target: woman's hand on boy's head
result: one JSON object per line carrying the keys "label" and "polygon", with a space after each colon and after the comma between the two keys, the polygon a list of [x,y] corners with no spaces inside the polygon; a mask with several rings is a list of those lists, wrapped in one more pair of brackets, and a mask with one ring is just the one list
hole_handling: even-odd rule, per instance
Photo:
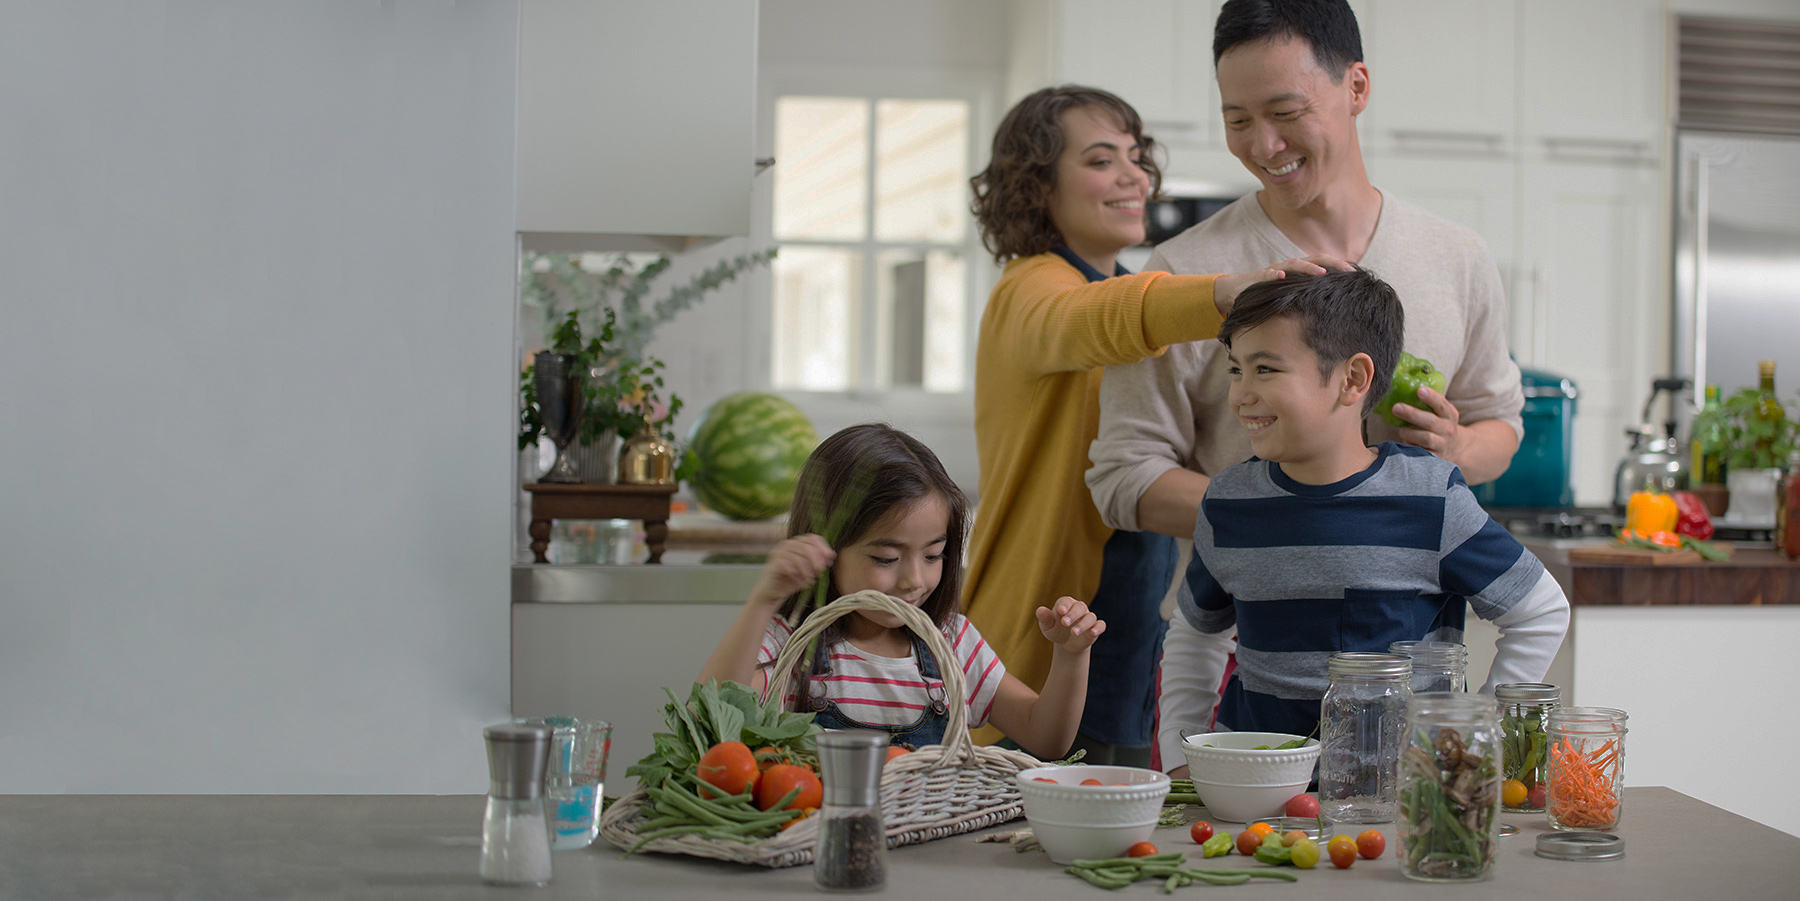
{"label": "woman's hand on boy's head", "polygon": [[1051,641],[1065,651],[1078,652],[1087,650],[1105,629],[1105,622],[1098,619],[1085,603],[1070,597],[1062,597],[1051,607],[1036,607],[1036,614],[1042,633]]}
{"label": "woman's hand on boy's head", "polygon": [[1351,264],[1332,256],[1320,254],[1288,259],[1270,267],[1249,272],[1218,275],[1214,285],[1214,302],[1221,315],[1228,316],[1237,297],[1245,288],[1261,282],[1284,278],[1288,275],[1321,275],[1332,269],[1348,271],[1354,268]]}
{"label": "woman's hand on boy's head", "polygon": [[771,604],[777,604],[793,594],[811,585],[835,560],[836,553],[821,536],[809,533],[780,541],[770,551],[760,579],[750,599]]}

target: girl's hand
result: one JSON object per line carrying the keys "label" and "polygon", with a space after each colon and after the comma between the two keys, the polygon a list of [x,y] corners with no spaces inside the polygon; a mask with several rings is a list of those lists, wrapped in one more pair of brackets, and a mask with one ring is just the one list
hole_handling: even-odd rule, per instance
{"label": "girl's hand", "polygon": [[812,584],[835,560],[835,552],[821,536],[810,533],[780,541],[771,549],[761,577],[750,597],[750,602],[777,605],[788,597]]}
{"label": "girl's hand", "polygon": [[1054,605],[1054,609],[1039,606],[1035,613],[1044,636],[1066,652],[1081,652],[1087,650],[1105,630],[1105,623],[1097,618],[1085,603],[1070,597],[1061,597]]}
{"label": "girl's hand", "polygon": [[1332,256],[1318,254],[1300,258],[1291,258],[1271,267],[1244,273],[1218,275],[1214,285],[1214,302],[1221,315],[1228,316],[1237,297],[1243,289],[1257,283],[1284,278],[1289,274],[1304,275],[1321,275],[1332,269],[1348,271],[1354,268],[1351,264]]}

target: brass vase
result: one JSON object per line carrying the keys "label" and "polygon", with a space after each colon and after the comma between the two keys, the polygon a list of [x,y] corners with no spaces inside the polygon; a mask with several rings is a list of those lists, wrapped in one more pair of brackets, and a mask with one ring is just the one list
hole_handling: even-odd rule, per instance
{"label": "brass vase", "polygon": [[626,441],[620,451],[619,458],[618,483],[623,484],[643,484],[666,485],[675,483],[676,448],[669,441],[647,428]]}

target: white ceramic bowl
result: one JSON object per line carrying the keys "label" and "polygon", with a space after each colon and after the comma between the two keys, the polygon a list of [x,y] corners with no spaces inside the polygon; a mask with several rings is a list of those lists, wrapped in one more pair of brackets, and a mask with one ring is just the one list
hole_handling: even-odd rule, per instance
{"label": "white ceramic bowl", "polygon": [[1277,818],[1284,815],[1287,801],[1306,791],[1309,780],[1285,785],[1257,786],[1244,786],[1215,783],[1194,779],[1193,784],[1196,793],[1213,818],[1222,821],[1244,823]]}
{"label": "white ceramic bowl", "polygon": [[[1273,747],[1301,737],[1292,734],[1257,732],[1213,732],[1185,737],[1183,748],[1193,780],[1232,786],[1290,786],[1298,782],[1303,788],[1310,780],[1321,749],[1317,740],[1309,737],[1299,748],[1277,749]],[[1270,749],[1254,750],[1265,745]]]}
{"label": "white ceramic bowl", "polygon": [[[1133,844],[1150,839],[1171,784],[1167,775],[1146,769],[1120,766],[1046,766],[1022,770],[1015,776],[1023,799],[1024,813],[1036,837],[1055,863],[1068,864],[1071,860],[1119,857]],[[1080,785],[1086,779],[1098,779],[1102,785]]]}

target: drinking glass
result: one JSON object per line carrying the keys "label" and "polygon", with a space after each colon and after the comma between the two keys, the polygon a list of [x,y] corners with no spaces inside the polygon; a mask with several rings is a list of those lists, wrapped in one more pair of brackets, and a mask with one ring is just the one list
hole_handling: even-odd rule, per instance
{"label": "drinking glass", "polygon": [[543,795],[550,824],[553,851],[587,848],[597,836],[607,761],[610,749],[610,723],[597,720],[583,720],[568,716],[551,716],[517,722],[548,726],[552,731]]}

